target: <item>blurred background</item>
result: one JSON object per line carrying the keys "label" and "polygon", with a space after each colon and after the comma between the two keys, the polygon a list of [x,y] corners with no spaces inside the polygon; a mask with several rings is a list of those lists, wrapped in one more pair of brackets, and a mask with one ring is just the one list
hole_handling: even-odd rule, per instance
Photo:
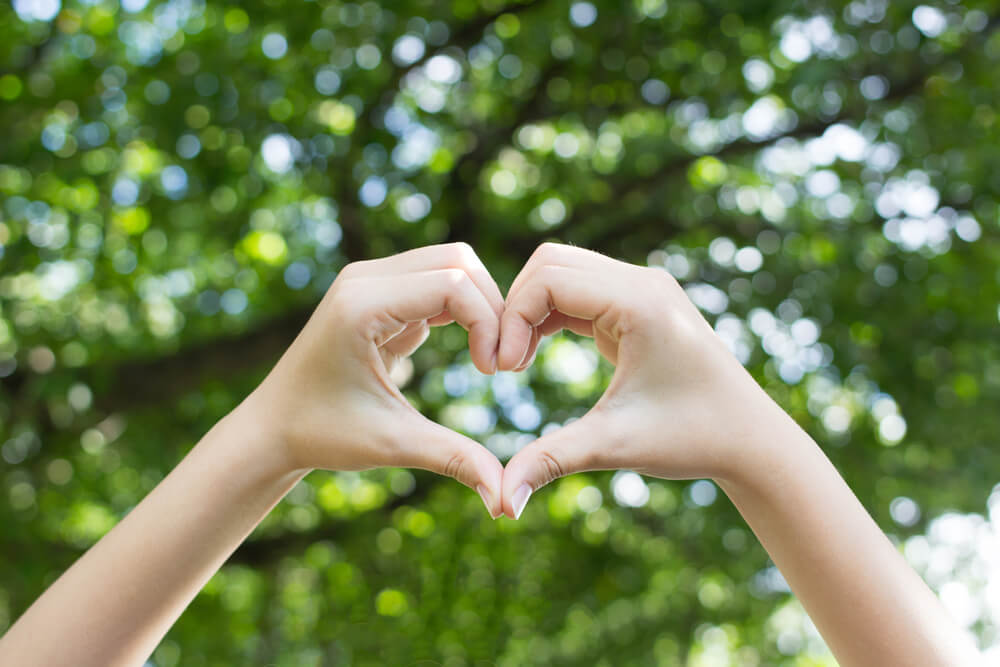
{"label": "blurred background", "polygon": [[[435,242],[471,242],[504,289],[539,242],[552,238],[672,272],[754,376],[822,445],[869,510],[982,647],[1000,648],[1000,338],[1000,126],[996,75],[1000,68],[1000,2],[787,2],[420,0],[379,3],[182,0],[13,0],[0,6],[0,585],[0,631],[161,479],[212,424],[242,399],[277,359],[344,264]],[[383,470],[357,474],[315,472],[293,490],[203,591],[154,654],[150,665],[545,665],[828,666],[836,664],[738,513],[710,481],[661,482],[628,472],[572,475],[535,495],[520,522],[490,520],[476,495],[453,481],[416,471]],[[464,332],[453,326],[435,332],[400,378],[409,399],[430,417],[477,438],[502,458],[593,405],[613,371],[587,341],[565,335],[549,341],[527,373],[483,377],[469,363]]]}

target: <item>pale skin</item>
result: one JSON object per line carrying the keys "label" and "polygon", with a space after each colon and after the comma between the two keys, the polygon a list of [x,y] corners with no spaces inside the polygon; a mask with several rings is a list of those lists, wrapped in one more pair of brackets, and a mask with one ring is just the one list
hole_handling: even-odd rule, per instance
{"label": "pale skin", "polygon": [[[972,665],[978,658],[929,590],[887,540],[817,446],[753,381],[669,275],[566,246],[543,244],[528,261],[505,299],[470,247],[458,244],[419,249],[384,259],[352,264],[339,275],[309,322],[263,383],[238,407],[212,429],[158,487],[49,588],[0,640],[0,665],[141,665],[194,596],[271,508],[311,469],[360,470],[383,466],[418,467],[454,477],[480,494],[491,516],[520,517],[531,493],[560,476],[583,470],[627,468],[661,478],[712,478],[727,493],[768,551],[843,666]],[[392,366],[423,343],[429,328],[454,321],[468,330],[471,361],[484,373],[528,368],[540,338],[565,328],[594,338],[599,350],[617,369],[607,392],[584,417],[524,448],[505,467],[483,446],[420,416],[388,379]]]}
{"label": "pale skin", "polygon": [[388,377],[392,365],[422,344],[430,326],[456,321],[468,330],[471,359],[481,371],[492,373],[503,303],[499,288],[467,245],[420,248],[389,258],[353,264],[343,270],[295,341],[260,386],[204,437],[184,459],[139,505],[56,581],[0,639],[0,664],[22,667],[142,665],[190,601],[272,507],[311,469],[359,470],[385,466],[418,467],[449,475],[481,493],[491,514],[499,516],[502,464],[483,446],[423,417],[409,404]]}
{"label": "pale skin", "polygon": [[731,354],[675,280],[664,271],[625,264],[583,249],[546,243],[535,252],[509,290],[502,319],[499,369],[520,369],[530,364],[540,337],[565,328],[594,339],[599,350],[617,368],[608,389],[587,415],[521,449],[506,465],[503,480],[504,513],[519,517],[531,492],[562,475],[584,470],[629,468],[650,476],[674,479],[711,477],[725,491],[757,536],[816,625],[842,667],[877,667],[891,665],[961,666],[977,664],[978,656],[932,593],[884,535],[813,440],[773,402]]}

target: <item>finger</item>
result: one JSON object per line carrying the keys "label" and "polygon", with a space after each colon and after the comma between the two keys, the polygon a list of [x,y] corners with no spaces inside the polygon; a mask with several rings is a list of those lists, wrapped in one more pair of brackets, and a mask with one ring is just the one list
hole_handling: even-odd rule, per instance
{"label": "finger", "polygon": [[503,512],[501,500],[503,467],[495,455],[478,443],[454,431],[429,420],[414,411],[411,417],[405,418],[400,432],[404,434],[405,441],[398,444],[399,456],[390,464],[406,467],[420,468],[451,477],[478,492],[492,518],[498,518]]}
{"label": "finger", "polygon": [[[507,300],[508,305],[518,299],[522,288],[533,280],[539,269],[549,266],[559,266],[578,269],[589,272],[600,271],[608,271],[621,266],[620,262],[595,252],[562,244],[546,243],[538,247],[517,277],[508,293]],[[535,354],[539,339],[533,336],[529,339],[523,329],[515,325],[510,330],[502,328],[501,340],[510,339],[506,344],[513,348],[523,350],[522,355],[513,370],[522,370],[529,366]],[[560,312],[561,317],[557,317],[553,311],[539,328],[539,335],[548,335],[557,331],[561,328],[569,328],[582,335],[593,336],[593,326],[584,318],[567,317]],[[508,365],[500,365],[500,369],[508,369]],[[509,363],[509,359],[505,358],[504,364]]]}
{"label": "finger", "polygon": [[533,334],[525,356],[514,370],[519,373],[533,364],[537,352],[537,348],[542,338],[557,333],[565,328],[584,336],[593,337],[593,323],[588,320],[570,317],[553,310],[546,319],[539,325],[533,328]]}
{"label": "finger", "polygon": [[503,511],[509,517],[515,519],[519,518],[531,494],[557,478],[576,472],[604,469],[609,465],[603,453],[613,448],[610,435],[614,432],[607,428],[602,413],[592,411],[585,416],[529,444],[508,461],[503,474]]}
{"label": "finger", "polygon": [[406,274],[405,280],[392,276],[370,279],[378,284],[370,293],[379,294],[378,299],[368,301],[366,307],[388,316],[382,323],[381,340],[376,341],[380,346],[406,329],[404,324],[431,319],[445,312],[469,332],[469,347],[472,361],[481,372],[488,374],[494,372],[496,348],[499,336],[499,321],[493,309],[465,271],[452,268]]}
{"label": "finger", "polygon": [[519,273],[507,294],[507,304],[515,297],[523,284],[529,281],[534,272],[541,266],[552,265],[578,268],[587,270],[608,269],[620,262],[599,253],[589,250],[568,245],[548,242],[542,244],[537,248]]}
{"label": "finger", "polygon": [[533,361],[537,347],[541,339],[541,335],[538,327],[533,327],[531,331],[531,336],[524,357],[514,371],[519,372],[525,370]]}
{"label": "finger", "polygon": [[571,317],[557,311],[553,311],[537,328],[541,336],[550,336],[564,329],[570,330],[574,333],[582,336],[593,337],[593,322],[589,320]]}
{"label": "finger", "polygon": [[442,312],[442,313],[427,320],[427,324],[432,327],[443,326],[454,322],[454,318],[446,311]]}
{"label": "finger", "polygon": [[418,248],[384,258],[359,262],[350,265],[350,271],[356,277],[374,277],[386,275],[400,275],[437,269],[456,268],[464,270],[482,293],[498,317],[502,314],[504,301],[499,288],[471,246],[465,243],[451,243]]}
{"label": "finger", "polygon": [[614,310],[616,296],[613,287],[596,271],[546,264],[535,269],[513,297],[509,297],[501,321],[501,333],[498,354],[498,369],[505,370],[516,368],[524,361],[530,349],[534,328],[543,323],[555,310],[571,318],[592,321],[601,317]]}
{"label": "finger", "polygon": [[420,347],[429,335],[429,321],[420,320],[422,321],[408,323],[402,332],[390,339],[383,347],[385,351],[398,357],[406,357],[412,354],[416,349]]}

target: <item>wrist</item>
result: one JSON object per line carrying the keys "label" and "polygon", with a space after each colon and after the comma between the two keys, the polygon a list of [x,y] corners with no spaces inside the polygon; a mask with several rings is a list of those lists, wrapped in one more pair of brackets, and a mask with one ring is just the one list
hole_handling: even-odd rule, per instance
{"label": "wrist", "polygon": [[727,496],[739,506],[753,498],[756,502],[783,503],[811,484],[808,480],[816,480],[833,470],[829,461],[815,442],[785,413],[779,410],[780,414],[767,418],[754,435],[746,441],[740,457],[719,476],[713,479]]}
{"label": "wrist", "polygon": [[260,393],[256,391],[248,396],[213,428],[227,434],[222,440],[226,443],[229,454],[238,460],[241,467],[251,463],[261,476],[276,478],[295,473],[303,475],[311,469],[301,465],[292,455],[287,430],[275,414],[274,406],[264,405]]}
{"label": "wrist", "polygon": [[761,388],[748,377],[751,387],[749,391],[741,393],[740,400],[733,401],[728,415],[720,422],[722,430],[718,437],[727,442],[729,455],[721,461],[713,478],[724,489],[738,487],[759,492],[766,492],[781,484],[808,460],[814,459],[819,449],[806,432]]}

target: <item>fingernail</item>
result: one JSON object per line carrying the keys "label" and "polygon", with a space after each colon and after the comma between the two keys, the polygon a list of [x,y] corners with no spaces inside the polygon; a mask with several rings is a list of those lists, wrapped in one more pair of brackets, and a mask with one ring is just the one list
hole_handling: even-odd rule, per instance
{"label": "fingernail", "polygon": [[514,493],[511,500],[515,519],[519,519],[532,492],[531,488],[527,483],[523,483]]}
{"label": "fingernail", "polygon": [[495,514],[492,508],[490,494],[484,485],[477,485],[476,490],[480,496],[490,515],[494,519],[498,518],[499,513]]}
{"label": "fingernail", "polygon": [[522,366],[529,355],[529,352],[531,352],[531,342],[529,338],[528,345],[522,354],[517,368],[514,370],[520,370],[521,365]]}
{"label": "fingernail", "polygon": [[516,370],[516,371],[520,372],[525,370],[533,364],[535,359],[537,355],[537,347],[536,350],[533,352],[528,360],[523,362]]}

